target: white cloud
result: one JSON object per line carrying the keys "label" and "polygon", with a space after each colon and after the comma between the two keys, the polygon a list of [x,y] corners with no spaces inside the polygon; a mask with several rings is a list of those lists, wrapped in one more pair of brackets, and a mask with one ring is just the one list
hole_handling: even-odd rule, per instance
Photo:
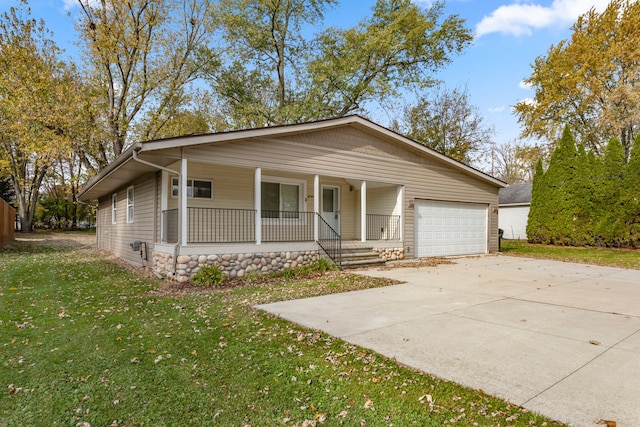
{"label": "white cloud", "polygon": [[[64,8],[64,10],[69,10],[74,8],[78,6],[78,0],[63,0]],[[100,4],[99,0],[83,0],[83,3],[87,3],[92,6],[94,7],[99,5]]]}
{"label": "white cloud", "polygon": [[517,3],[501,6],[489,15],[484,17],[476,26],[476,35],[479,37],[486,34],[495,33],[500,33],[518,36],[531,35],[534,30],[555,26],[569,26],[582,14],[586,13],[592,6],[599,12],[604,11],[610,0],[593,0],[589,2],[582,0],[554,0],[549,7],[533,3]]}
{"label": "white cloud", "polygon": [[534,106],[536,105],[536,101],[532,98],[527,97],[519,101],[518,104],[519,104],[523,103],[529,105]]}
{"label": "white cloud", "polygon": [[77,5],[77,2],[74,0],[63,0],[65,10],[68,10],[72,8]]}
{"label": "white cloud", "polygon": [[492,113],[500,113],[504,111],[506,107],[504,106],[500,106],[498,107],[493,107],[488,109],[489,112]]}
{"label": "white cloud", "polygon": [[428,8],[432,6],[434,2],[434,0],[412,0],[412,4],[413,3],[418,6],[426,8]]}
{"label": "white cloud", "polygon": [[532,85],[531,85],[523,80],[521,80],[518,86],[520,86],[518,87],[525,90],[529,90],[532,89]]}

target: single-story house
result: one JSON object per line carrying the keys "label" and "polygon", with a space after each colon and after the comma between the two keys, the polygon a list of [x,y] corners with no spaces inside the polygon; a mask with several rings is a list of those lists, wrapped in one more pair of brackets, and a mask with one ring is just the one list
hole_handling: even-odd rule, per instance
{"label": "single-story house", "polygon": [[79,196],[81,200],[97,199],[97,245],[132,263],[151,267],[159,274],[184,282],[203,265],[212,264],[222,267],[230,277],[242,276],[251,270],[264,272],[312,262],[319,257],[328,256],[340,265],[348,252],[367,251],[382,260],[453,255],[482,254],[498,250],[498,191],[505,183],[359,116],[353,116],[298,124],[180,137],[137,143],[124,152],[83,188]]}
{"label": "single-story house", "polygon": [[503,237],[506,239],[527,240],[526,230],[532,195],[532,183],[526,183],[524,184],[514,184],[499,190],[499,228],[503,230]]}

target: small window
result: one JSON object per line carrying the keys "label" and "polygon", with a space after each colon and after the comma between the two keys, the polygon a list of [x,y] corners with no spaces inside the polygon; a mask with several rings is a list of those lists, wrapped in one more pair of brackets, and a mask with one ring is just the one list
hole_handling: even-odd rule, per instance
{"label": "small window", "polygon": [[[192,198],[208,199],[212,199],[212,181],[208,180],[187,179],[187,197]],[[177,197],[179,193],[179,181],[177,177],[172,177],[172,197]]]}
{"label": "small window", "polygon": [[116,224],[117,222],[117,195],[115,192],[112,196],[112,224]]}
{"label": "small window", "polygon": [[261,187],[262,218],[278,218],[299,219],[299,212],[303,210],[302,206],[304,186],[304,182],[289,180],[286,182],[278,182],[275,180],[262,182]]}
{"label": "small window", "polygon": [[132,186],[127,188],[127,223],[133,223],[134,221],[134,187]]}

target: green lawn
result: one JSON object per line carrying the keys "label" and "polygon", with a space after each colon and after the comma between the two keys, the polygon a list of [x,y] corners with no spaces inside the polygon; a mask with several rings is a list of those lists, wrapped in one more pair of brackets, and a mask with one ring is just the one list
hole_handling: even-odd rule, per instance
{"label": "green lawn", "polygon": [[386,281],[333,272],[311,279],[277,280],[219,291],[173,288],[120,266],[95,250],[40,246],[24,241],[0,252],[0,404],[0,426],[310,426],[377,426],[504,425],[531,426],[553,425],[552,421],[528,412],[506,402],[405,367],[372,352],[312,330],[308,330],[251,308],[256,303],[390,284]]}
{"label": "green lawn", "polygon": [[636,269],[640,269],[640,250],[626,249],[597,248],[574,247],[531,244],[524,241],[512,240],[502,240],[501,245],[501,252],[508,255],[523,256],[589,264],[607,266]]}

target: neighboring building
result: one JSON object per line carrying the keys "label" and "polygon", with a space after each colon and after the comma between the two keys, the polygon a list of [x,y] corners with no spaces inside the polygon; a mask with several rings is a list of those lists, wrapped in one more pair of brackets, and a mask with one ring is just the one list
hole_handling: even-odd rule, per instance
{"label": "neighboring building", "polygon": [[343,249],[357,247],[378,253],[381,258],[390,259],[487,253],[498,249],[498,190],[506,184],[359,116],[348,117],[291,125],[174,138],[138,143],[131,147],[84,187],[80,194],[82,200],[97,199],[97,245],[132,263],[151,266],[160,274],[184,281],[201,266],[208,263],[222,266],[231,277],[241,276],[252,270],[269,271],[309,262],[327,254],[341,264]]}
{"label": "neighboring building", "polygon": [[4,200],[0,198],[0,248],[7,246],[14,242],[15,238],[15,233],[17,221],[16,220],[16,214],[15,209]]}
{"label": "neighboring building", "polygon": [[514,184],[499,190],[499,228],[503,230],[505,239],[514,239],[527,240],[526,230],[531,201],[532,183]]}

